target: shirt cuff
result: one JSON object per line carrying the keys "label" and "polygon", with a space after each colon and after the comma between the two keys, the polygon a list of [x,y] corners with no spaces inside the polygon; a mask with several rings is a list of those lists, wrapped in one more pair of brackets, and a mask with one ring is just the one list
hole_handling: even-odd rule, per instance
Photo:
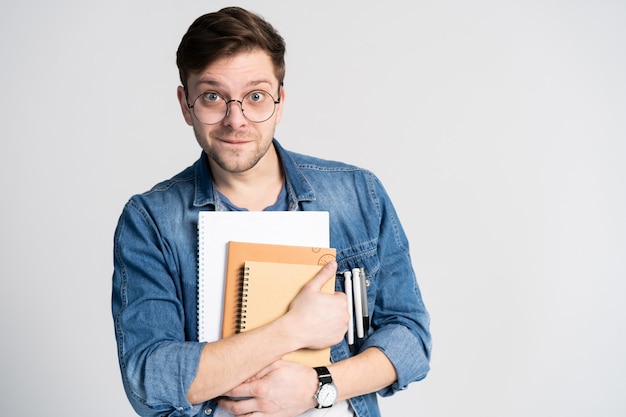
{"label": "shirt cuff", "polygon": [[376,331],[367,337],[363,345],[362,350],[371,347],[375,347],[381,350],[391,362],[395,368],[397,375],[397,379],[395,383],[388,387],[384,388],[377,393],[383,397],[392,395],[398,391],[406,389],[410,383],[425,378],[430,368],[429,363],[429,359],[427,353],[430,349],[425,346],[420,339],[413,334],[410,330],[403,326],[397,325],[393,326],[389,325]]}

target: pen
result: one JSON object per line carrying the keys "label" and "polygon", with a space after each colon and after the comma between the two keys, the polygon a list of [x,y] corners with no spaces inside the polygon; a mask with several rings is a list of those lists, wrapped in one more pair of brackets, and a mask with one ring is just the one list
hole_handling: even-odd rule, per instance
{"label": "pen", "polygon": [[360,270],[361,287],[362,293],[362,307],[363,307],[362,311],[364,331],[364,336],[367,337],[369,329],[370,322],[369,321],[369,313],[367,291],[367,282],[365,272],[363,267],[361,267]]}
{"label": "pen", "polygon": [[357,345],[357,352],[364,338],[364,332],[362,316],[363,307],[362,306],[362,294],[360,274],[360,269],[355,267],[352,271],[352,276],[354,299],[354,306],[356,327]]}
{"label": "pen", "polygon": [[352,354],[354,350],[354,338],[353,299],[353,288],[351,278],[351,271],[344,271],[345,284],[345,288],[347,299],[348,304],[349,318],[347,336],[349,349]]}

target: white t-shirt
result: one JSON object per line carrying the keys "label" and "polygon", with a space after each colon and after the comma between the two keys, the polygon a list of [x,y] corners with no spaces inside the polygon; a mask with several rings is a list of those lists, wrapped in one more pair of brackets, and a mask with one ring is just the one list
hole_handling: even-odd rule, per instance
{"label": "white t-shirt", "polygon": [[[355,413],[347,400],[338,402],[329,408],[319,409],[314,408],[306,411],[298,417],[355,417]],[[233,417],[233,415],[223,410],[218,408],[215,413],[215,417]]]}

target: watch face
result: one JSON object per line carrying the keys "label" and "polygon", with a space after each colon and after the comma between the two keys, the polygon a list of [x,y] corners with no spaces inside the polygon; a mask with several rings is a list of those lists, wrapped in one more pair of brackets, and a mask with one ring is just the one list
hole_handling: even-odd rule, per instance
{"label": "watch face", "polygon": [[337,396],[337,390],[334,384],[325,384],[320,387],[317,397],[317,402],[323,407],[327,407],[333,405]]}

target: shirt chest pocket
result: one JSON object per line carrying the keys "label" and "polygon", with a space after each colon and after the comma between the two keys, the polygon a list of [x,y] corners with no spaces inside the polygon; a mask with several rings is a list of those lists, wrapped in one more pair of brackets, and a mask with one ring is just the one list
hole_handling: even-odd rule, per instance
{"label": "shirt chest pocket", "polygon": [[[346,281],[350,279],[353,296],[353,307],[356,296],[353,291],[360,289],[365,290],[360,293],[360,298],[362,305],[362,310],[361,314],[368,314],[370,320],[375,313],[375,309],[377,290],[377,277],[380,267],[379,259],[375,250],[369,250],[354,254],[350,256],[342,256],[341,252],[338,252],[337,261],[338,265],[337,272],[337,277],[335,287],[336,291],[346,292]],[[360,314],[356,310],[355,315]],[[359,282],[355,282],[358,278]]]}

